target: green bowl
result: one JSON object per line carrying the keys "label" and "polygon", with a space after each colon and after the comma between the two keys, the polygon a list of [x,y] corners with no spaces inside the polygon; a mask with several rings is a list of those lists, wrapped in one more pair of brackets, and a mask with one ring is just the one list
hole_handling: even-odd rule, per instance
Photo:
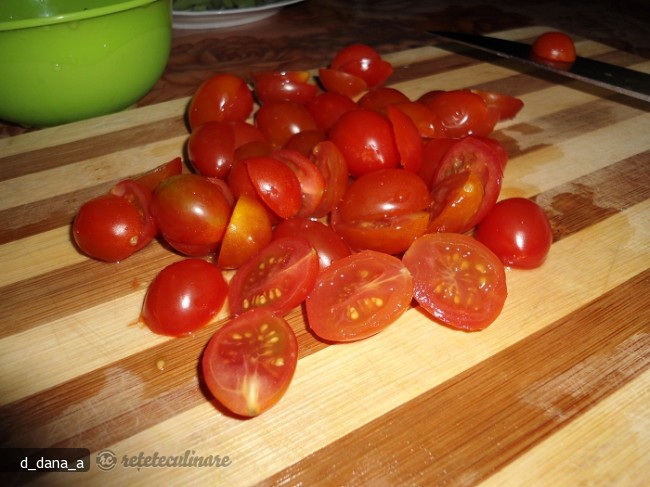
{"label": "green bowl", "polygon": [[61,124],[111,113],[127,108],[144,96],[154,85],[164,71],[171,49],[172,21],[171,0],[0,0],[0,120],[21,125],[41,127]]}

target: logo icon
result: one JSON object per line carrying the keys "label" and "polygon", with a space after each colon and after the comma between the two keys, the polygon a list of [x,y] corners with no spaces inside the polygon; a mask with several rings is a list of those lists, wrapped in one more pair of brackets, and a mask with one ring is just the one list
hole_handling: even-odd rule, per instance
{"label": "logo icon", "polygon": [[108,450],[103,450],[97,453],[96,459],[96,463],[97,467],[103,471],[109,471],[113,469],[117,463],[117,457],[112,451]]}

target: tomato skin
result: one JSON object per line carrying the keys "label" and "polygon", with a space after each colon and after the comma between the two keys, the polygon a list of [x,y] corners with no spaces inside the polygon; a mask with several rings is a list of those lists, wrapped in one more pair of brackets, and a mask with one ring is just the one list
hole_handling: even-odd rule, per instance
{"label": "tomato skin", "polygon": [[449,149],[458,142],[458,139],[446,138],[433,138],[424,143],[422,163],[418,171],[418,173],[425,182],[430,189],[436,181],[435,180],[443,158]]}
{"label": "tomato skin", "polygon": [[255,114],[255,121],[256,125],[267,138],[269,142],[277,148],[281,148],[286,144],[290,137],[299,132],[318,129],[316,123],[311,114],[304,105],[288,101],[276,101],[263,104]]}
{"label": "tomato skin", "polygon": [[140,319],[156,334],[178,337],[189,335],[208,324],[221,310],[226,300],[228,286],[219,268],[205,260],[194,258],[189,258],[170,264],[158,273],[149,286],[145,297]]}
{"label": "tomato skin", "polygon": [[244,417],[254,417],[274,406],[283,396],[291,383],[296,368],[298,357],[298,343],[292,328],[284,319],[264,309],[256,309],[239,316],[229,321],[213,335],[204,351],[201,361],[202,376],[209,391],[221,404],[237,415]]}
{"label": "tomato skin", "polygon": [[319,68],[319,78],[322,85],[327,91],[352,98],[358,95],[367,89],[368,87],[365,81],[361,78],[357,76],[340,70],[324,68]]}
{"label": "tomato skin", "polygon": [[345,222],[369,221],[396,216],[400,216],[428,209],[431,200],[427,186],[417,174],[404,170],[406,169],[383,169],[365,174],[356,179],[348,188],[339,205],[340,216]]}
{"label": "tomato skin", "polygon": [[192,130],[208,121],[244,121],[251,115],[254,106],[253,95],[244,80],[235,75],[219,73],[205,80],[196,91],[190,102],[187,114],[189,125]]}
{"label": "tomato skin", "polygon": [[174,175],[181,174],[183,168],[182,157],[177,157],[135,178],[138,183],[145,187],[151,192],[153,192],[159,184],[163,180]]}
{"label": "tomato skin", "polygon": [[277,225],[273,231],[273,239],[285,237],[299,237],[306,238],[318,254],[320,269],[322,270],[330,266],[333,262],[349,255],[351,252],[348,246],[332,228],[319,221],[308,219],[310,218],[293,218],[288,220],[284,220]]}
{"label": "tomato skin", "polygon": [[372,89],[365,93],[357,102],[359,107],[376,111],[385,116],[388,115],[388,106],[400,103],[408,103],[410,100],[404,93],[395,88],[389,87],[381,86]]}
{"label": "tomato skin", "polygon": [[307,298],[305,303],[309,327],[321,339],[334,342],[348,342],[367,338],[376,334],[385,329],[402,315],[408,308],[411,302],[413,293],[413,283],[410,273],[399,259],[382,253],[367,250],[339,259],[320,274],[312,291]]}
{"label": "tomato skin", "polygon": [[541,62],[545,62],[560,67],[569,67],[576,59],[576,52],[575,45],[571,37],[562,32],[552,31],[544,33],[537,37],[532,46],[531,51],[531,55],[533,59]]}
{"label": "tomato skin", "polygon": [[272,223],[267,210],[260,201],[242,193],[237,200],[232,213],[219,250],[218,265],[223,269],[236,269],[242,265],[265,247],[272,240]]}
{"label": "tomato skin", "polygon": [[476,215],[481,207],[484,197],[484,187],[477,173],[470,171],[465,171],[448,177],[444,179],[432,189],[431,193],[433,201],[431,208],[431,217],[427,232],[450,232],[463,233],[470,230]]}
{"label": "tomato skin", "polygon": [[538,267],[543,264],[551,247],[553,239],[552,227],[543,209],[533,201],[525,198],[510,198],[499,201],[494,207],[477,226],[475,234],[476,238],[494,252],[506,266],[524,269],[530,269]]}
{"label": "tomato skin", "polygon": [[305,238],[284,237],[273,240],[256,255],[237,269],[230,283],[229,294],[230,309],[233,315],[239,315],[253,308],[265,308],[279,315],[284,315],[303,301],[313,286],[319,270],[319,262],[317,252]]}
{"label": "tomato skin", "polygon": [[499,315],[504,305],[507,294],[506,278],[504,266],[495,254],[479,241],[465,234],[451,233],[430,233],[418,238],[404,254],[402,260],[413,276],[415,300],[436,320],[455,328],[467,331],[481,330],[490,325]]}
{"label": "tomato skin", "polygon": [[112,187],[110,193],[114,194],[125,199],[135,207],[139,214],[142,224],[137,242],[135,246],[136,251],[142,249],[151,242],[158,232],[158,228],[150,209],[152,198],[152,192],[142,184],[135,180],[130,179],[126,179],[119,182]]}
{"label": "tomato skin", "polygon": [[302,193],[299,179],[291,168],[283,162],[273,157],[252,157],[244,161],[252,185],[263,202],[280,218],[290,218],[297,215],[302,206]]}
{"label": "tomato skin", "polygon": [[358,106],[350,97],[337,93],[331,91],[327,91],[319,94],[305,106],[307,108],[316,122],[320,130],[326,133],[341,115],[349,111],[355,110]]}
{"label": "tomato skin", "polygon": [[313,217],[318,218],[325,216],[331,212],[340,202],[348,187],[348,167],[343,155],[336,145],[328,139],[315,145],[312,151],[310,158],[319,170],[324,179],[324,189],[320,204],[312,214]]}
{"label": "tomato skin", "polygon": [[310,217],[319,206],[323,196],[325,182],[322,174],[318,168],[308,157],[297,151],[289,149],[281,149],[273,153],[272,157],[285,163],[294,173],[298,179],[301,192],[301,206],[295,217]]}
{"label": "tomato skin", "polygon": [[192,165],[198,173],[207,176],[225,179],[231,169],[235,155],[235,139],[234,130],[231,125],[225,122],[209,121],[194,129],[188,138],[187,147],[188,156]]}
{"label": "tomato skin", "polygon": [[136,208],[124,198],[109,193],[92,199],[83,204],[76,216],[72,228],[72,234],[75,242],[80,250],[85,254],[95,259],[110,262],[117,262],[125,259],[135,252],[139,241],[142,224],[140,216]]}
{"label": "tomato skin", "polygon": [[417,172],[420,168],[423,160],[424,152],[424,144],[417,127],[411,118],[399,109],[393,106],[387,106],[388,117],[392,126],[396,144],[400,155],[402,167],[408,171]]}
{"label": "tomato skin", "polygon": [[151,205],[151,211],[163,237],[170,245],[183,254],[196,257],[206,255],[216,249],[223,236],[231,214],[231,207],[226,197],[220,188],[202,176],[194,174],[181,174],[167,179],[160,184],[155,192]]}
{"label": "tomato skin", "polygon": [[488,109],[496,111],[498,121],[505,120],[514,118],[523,107],[525,105],[521,99],[506,94],[482,90],[473,89],[472,92],[482,97],[488,106]]}
{"label": "tomato skin", "polygon": [[369,45],[357,43],[358,44],[351,44],[339,50],[334,57],[331,64],[332,69],[348,73],[364,80],[369,88],[373,88],[379,86],[389,78],[393,71],[392,65],[388,62],[381,58],[377,51]]}
{"label": "tomato skin", "polygon": [[387,118],[374,111],[360,108],[360,109],[343,114],[332,127],[329,133],[330,140],[335,143],[344,156],[350,173],[354,178],[379,169],[398,167],[400,163],[400,155],[394,138],[392,125]]}
{"label": "tomato skin", "polygon": [[425,139],[428,139],[442,136],[442,129],[441,124],[438,118],[428,106],[421,102],[417,101],[409,101],[407,102],[394,103],[392,106],[407,115],[415,124],[421,137]]}
{"label": "tomato skin", "polygon": [[426,105],[430,108],[440,121],[444,136],[454,138],[464,137],[468,135],[490,135],[498,118],[489,110],[487,104],[482,97],[469,90],[452,90],[439,93],[426,101]]}
{"label": "tomato skin", "polygon": [[307,130],[295,134],[287,141],[283,147],[283,149],[289,149],[299,152],[308,158],[311,154],[315,145],[327,139],[325,133],[319,130]]}
{"label": "tomato skin", "polygon": [[306,71],[267,71],[253,73],[254,89],[255,94],[259,102],[263,104],[274,101],[289,101],[305,105],[314,98],[318,90],[317,86],[309,82],[310,74]]}

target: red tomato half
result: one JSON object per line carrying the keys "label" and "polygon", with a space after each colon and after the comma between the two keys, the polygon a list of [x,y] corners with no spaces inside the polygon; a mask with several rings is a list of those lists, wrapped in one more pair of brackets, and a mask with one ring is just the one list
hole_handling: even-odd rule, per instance
{"label": "red tomato half", "polygon": [[232,314],[237,315],[254,308],[264,308],[283,316],[303,301],[312,288],[319,270],[319,264],[317,252],[306,239],[287,237],[274,240],[238,269],[230,282],[229,301]]}
{"label": "red tomato half", "polygon": [[137,182],[145,187],[150,191],[153,192],[161,181],[167,178],[181,173],[183,169],[182,157],[177,157],[135,178]]}
{"label": "red tomato half", "polygon": [[325,340],[337,342],[346,342],[367,338],[383,330],[401,316],[409,307],[413,294],[413,283],[410,273],[399,259],[379,252],[363,251],[338,260],[320,274],[313,289],[305,301],[309,328],[319,337]]}
{"label": "red tomato half", "polygon": [[553,238],[552,229],[548,218],[542,208],[534,202],[525,198],[510,198],[499,201],[479,224],[476,229],[476,238],[493,251],[502,261],[507,266],[529,269],[539,267],[544,261],[550,249]]}
{"label": "red tomato half", "polygon": [[247,168],[250,181],[261,199],[271,210],[281,218],[290,218],[297,215],[302,206],[302,195],[300,181],[292,169],[285,163],[272,157],[253,157],[243,161]]}
{"label": "red tomato half", "polygon": [[431,233],[418,238],[405,253],[402,260],[413,276],[414,284],[414,295],[417,302],[437,320],[452,327],[469,331],[483,329],[492,323],[501,312],[507,295],[506,278],[503,264],[493,252],[475,239],[464,234],[450,233]]}
{"label": "red tomato half", "polygon": [[296,336],[289,324],[282,318],[265,309],[257,309],[234,318],[217,331],[210,340],[203,354],[201,362],[202,375],[211,394],[224,406],[237,415],[248,417],[256,416],[276,404],[288,389],[294,374],[298,358],[298,346]]}
{"label": "red tomato half", "polygon": [[364,80],[368,87],[372,88],[381,85],[392,74],[393,70],[392,65],[388,62],[382,59],[375,49],[370,46],[363,44],[351,44],[341,49],[335,56],[331,64],[332,69],[345,72],[358,77]]}
{"label": "red tomato half", "polygon": [[198,173],[207,176],[225,179],[231,169],[235,155],[235,141],[234,128],[227,122],[209,121],[193,129],[187,141],[187,151],[191,164]]}
{"label": "red tomato half", "polygon": [[315,121],[311,114],[304,105],[289,101],[275,101],[263,104],[257,111],[255,115],[255,122],[260,131],[267,137],[269,142],[278,148],[283,147],[292,136],[301,131],[314,130],[318,129]]}
{"label": "red tomato half", "polygon": [[534,41],[531,51],[531,55],[534,60],[549,63],[558,67],[569,67],[576,59],[576,52],[575,45],[571,37],[562,32],[553,31],[542,34]]}
{"label": "red tomato half", "polygon": [[426,104],[439,119],[444,136],[454,138],[462,137],[473,134],[480,135],[490,135],[498,118],[489,110],[487,104],[482,97],[468,90],[453,90],[439,93],[427,99]]}
{"label": "red tomato half", "polygon": [[321,131],[327,132],[343,113],[354,110],[359,107],[350,97],[331,91],[327,91],[319,94],[305,106],[312,115]]}
{"label": "red tomato half", "polygon": [[367,84],[363,79],[355,75],[342,71],[334,69],[321,68],[319,71],[319,79],[324,88],[329,92],[335,93],[349,97],[355,97],[367,89]]}
{"label": "red tomato half", "polygon": [[278,71],[270,72],[261,72],[253,73],[254,91],[259,102],[263,104],[273,101],[289,101],[298,103],[304,105],[314,98],[318,90],[317,86],[310,82],[310,76],[308,72],[304,71]]}
{"label": "red tomato half", "polygon": [[252,93],[245,82],[240,78],[234,75],[221,73],[213,76],[202,83],[192,97],[188,109],[188,120],[191,130],[208,121],[244,121],[251,115],[254,105]]}
{"label": "red tomato half", "polygon": [[511,96],[505,94],[481,90],[472,90],[472,92],[481,96],[488,106],[489,110],[496,110],[498,120],[505,120],[514,118],[523,107],[523,102],[521,99]]}
{"label": "red tomato half", "polygon": [[216,266],[201,259],[186,259],[171,264],[158,273],[149,286],[145,297],[140,319],[155,333],[170,336],[180,336],[187,335],[205,326],[218,314],[225,302],[228,287],[220,271]]}

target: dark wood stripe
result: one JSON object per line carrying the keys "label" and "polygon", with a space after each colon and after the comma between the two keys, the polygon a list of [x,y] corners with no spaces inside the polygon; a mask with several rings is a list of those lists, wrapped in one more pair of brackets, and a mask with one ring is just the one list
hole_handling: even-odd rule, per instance
{"label": "dark wood stripe", "polygon": [[314,485],[325,478],[333,485],[476,485],[584,413],[650,367],[650,305],[637,297],[650,292],[650,270],[646,270],[630,280],[547,327],[321,449],[263,481],[258,485]]}
{"label": "dark wood stripe", "polygon": [[[187,133],[183,118],[184,113],[180,113],[175,117],[119,130],[106,134],[102,134],[76,141],[57,145],[55,140],[51,146],[0,158],[0,181],[50,169],[136,147],[146,144],[167,139]],[[136,169],[134,172],[141,172]]]}

